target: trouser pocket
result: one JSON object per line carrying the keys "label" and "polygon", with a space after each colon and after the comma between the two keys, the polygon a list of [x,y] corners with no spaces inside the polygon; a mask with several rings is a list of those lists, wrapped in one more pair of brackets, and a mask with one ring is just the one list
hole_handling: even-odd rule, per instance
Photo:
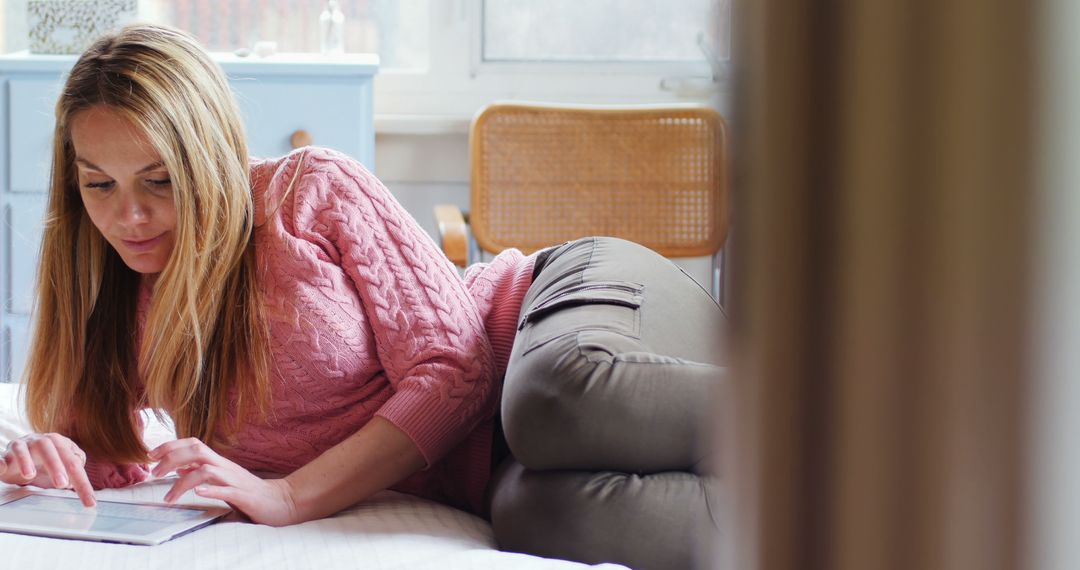
{"label": "trouser pocket", "polygon": [[572,285],[538,301],[524,312],[518,325],[519,335],[523,335],[524,349],[526,353],[554,339],[567,334],[588,330],[604,330],[613,331],[634,338],[640,338],[640,310],[643,300],[643,285],[624,281],[598,281]]}

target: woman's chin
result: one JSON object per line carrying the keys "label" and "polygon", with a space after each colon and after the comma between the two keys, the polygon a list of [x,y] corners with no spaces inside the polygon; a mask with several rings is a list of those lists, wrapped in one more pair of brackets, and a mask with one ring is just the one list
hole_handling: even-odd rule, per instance
{"label": "woman's chin", "polygon": [[139,255],[121,255],[122,261],[132,270],[138,273],[145,274],[154,274],[159,273],[164,269],[165,261],[156,259],[149,256]]}

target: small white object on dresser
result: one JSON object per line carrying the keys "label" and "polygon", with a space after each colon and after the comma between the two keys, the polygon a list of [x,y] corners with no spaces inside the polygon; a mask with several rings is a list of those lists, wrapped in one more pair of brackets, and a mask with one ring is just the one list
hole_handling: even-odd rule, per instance
{"label": "small white object on dresser", "polygon": [[[0,56],[0,382],[19,381],[25,363],[42,224],[48,188],[55,103],[66,75],[78,57],[71,55],[44,55],[22,52]],[[330,57],[318,54],[277,54],[269,58],[241,57],[231,54],[212,55],[229,77],[243,115],[251,155],[274,158],[290,151],[294,144],[311,144],[333,148],[357,159],[374,171],[373,78],[379,68],[377,54],[341,54]]]}

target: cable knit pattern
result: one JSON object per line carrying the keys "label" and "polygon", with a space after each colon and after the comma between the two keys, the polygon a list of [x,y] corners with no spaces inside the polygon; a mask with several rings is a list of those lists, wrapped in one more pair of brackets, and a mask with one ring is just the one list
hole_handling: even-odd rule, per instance
{"label": "cable knit pattern", "polygon": [[[355,432],[377,414],[409,434],[427,461],[429,467],[393,487],[480,513],[490,469],[491,439],[499,385],[516,329],[516,315],[531,278],[532,260],[515,251],[501,255],[491,264],[471,270],[470,289],[430,238],[374,176],[353,159],[327,149],[305,148],[279,159],[252,162],[251,177],[256,206],[256,253],[271,335],[273,376],[270,414],[263,422],[247,418],[219,452],[250,470],[290,473]],[[92,461],[91,477],[95,486],[119,486],[144,480],[146,469]],[[140,324],[148,306],[153,278],[145,279],[139,299]],[[298,166],[302,169],[292,192],[285,192]],[[489,336],[500,339],[494,353]],[[513,318],[490,318],[505,313]]]}
{"label": "cable knit pattern", "polygon": [[[259,242],[280,240],[289,247],[284,256],[265,255],[259,281],[266,286],[267,297],[277,301],[271,323],[273,339],[289,340],[283,351],[308,360],[289,378],[292,390],[307,382],[313,390],[325,391],[327,378],[364,381],[366,410],[386,418],[412,437],[430,466],[489,414],[493,405],[494,365],[490,347],[476,306],[451,266],[431,240],[382,185],[357,162],[329,150],[310,149],[305,153],[303,175],[270,222],[274,226],[256,238],[259,252],[276,250]],[[282,162],[264,194],[263,205],[278,204],[299,158],[296,153]],[[317,402],[321,416],[331,409],[349,415],[352,404],[338,390],[319,395],[344,400],[333,406]],[[311,405],[312,392],[306,390],[306,405]],[[301,362],[299,358],[290,358],[290,368]]]}
{"label": "cable knit pattern", "polygon": [[525,257],[518,249],[508,249],[499,254],[489,263],[474,263],[465,270],[464,280],[484,319],[485,328],[496,356],[496,376],[501,379],[505,374],[506,367],[516,334],[521,304],[532,282],[535,254]]}

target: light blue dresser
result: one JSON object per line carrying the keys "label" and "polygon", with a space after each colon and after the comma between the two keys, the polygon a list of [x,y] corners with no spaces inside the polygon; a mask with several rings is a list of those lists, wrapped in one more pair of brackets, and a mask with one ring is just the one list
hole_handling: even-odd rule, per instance
{"label": "light blue dresser", "polygon": [[[20,379],[29,342],[29,330],[43,213],[49,176],[54,106],[65,75],[77,57],[16,53],[0,57],[0,231],[0,382]],[[336,149],[356,158],[374,171],[373,78],[378,68],[378,57],[369,53],[327,57],[316,54],[279,54],[265,59],[236,57],[230,54],[214,54],[231,81],[244,117],[251,155],[269,157],[285,154],[296,144],[313,144]]]}

